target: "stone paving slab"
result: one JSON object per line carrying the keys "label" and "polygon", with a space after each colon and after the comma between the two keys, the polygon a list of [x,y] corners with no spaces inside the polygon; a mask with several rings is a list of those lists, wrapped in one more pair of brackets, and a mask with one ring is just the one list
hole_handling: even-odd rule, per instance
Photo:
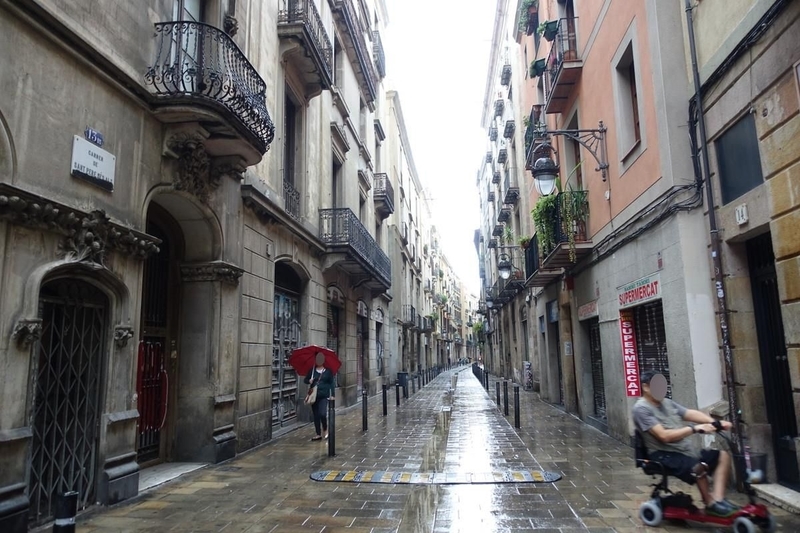
{"label": "stone paving slab", "polygon": [[[513,405],[506,419],[469,370],[460,373],[454,394],[449,393],[452,372],[445,372],[395,408],[392,395],[387,418],[382,416],[381,396],[369,399],[369,431],[361,432],[361,408],[338,411],[336,422],[337,456],[328,458],[325,442],[310,442],[314,427],[309,425],[276,438],[271,442],[221,465],[211,465],[150,490],[129,501],[110,507],[96,507],[78,517],[78,532],[272,532],[464,532],[673,531],[687,531],[679,523],[656,529],[643,528],[637,517],[639,504],[649,498],[651,480],[633,465],[631,449],[559,409],[540,400],[534,392],[521,391],[521,430],[513,429]],[[451,485],[420,484],[318,483],[308,477],[313,471],[387,471],[411,474],[428,473],[459,476],[469,473],[516,470],[548,470],[564,476],[555,483],[499,483]],[[800,531],[800,519],[774,507],[779,531]],[[697,490],[676,482],[675,487],[688,491]],[[731,499],[741,502],[742,496],[734,493]]]}

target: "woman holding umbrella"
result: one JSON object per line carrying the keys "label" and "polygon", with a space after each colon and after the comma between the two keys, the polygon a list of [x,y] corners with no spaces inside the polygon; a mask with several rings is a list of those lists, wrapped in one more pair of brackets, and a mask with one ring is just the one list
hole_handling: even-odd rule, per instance
{"label": "woman holding umbrella", "polygon": [[315,365],[307,374],[304,380],[305,383],[310,385],[310,389],[316,386],[316,399],[312,406],[312,411],[316,434],[311,440],[317,441],[322,439],[321,430],[325,432],[324,438],[328,439],[328,423],[327,418],[328,400],[334,390],[334,372],[325,366],[325,355],[321,352],[317,352],[315,358]]}

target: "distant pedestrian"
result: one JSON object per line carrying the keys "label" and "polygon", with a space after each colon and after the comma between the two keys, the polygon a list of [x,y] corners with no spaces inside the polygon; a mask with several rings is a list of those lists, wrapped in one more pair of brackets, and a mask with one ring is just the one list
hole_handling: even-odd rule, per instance
{"label": "distant pedestrian", "polygon": [[304,380],[305,383],[310,385],[311,388],[317,387],[316,399],[312,406],[312,411],[316,434],[311,440],[316,441],[323,439],[321,431],[324,431],[324,438],[328,439],[328,422],[327,418],[328,400],[333,394],[335,385],[333,372],[324,366],[325,356],[321,353],[317,353],[315,361],[316,366],[309,371]]}

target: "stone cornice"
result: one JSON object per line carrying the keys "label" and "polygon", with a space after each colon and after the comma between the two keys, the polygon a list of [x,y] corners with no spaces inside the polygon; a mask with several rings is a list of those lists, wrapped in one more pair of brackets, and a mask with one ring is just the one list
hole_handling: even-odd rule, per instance
{"label": "stone cornice", "polygon": [[180,266],[181,278],[183,282],[198,282],[219,281],[235,285],[239,283],[239,279],[243,274],[244,270],[236,265],[222,261],[215,261],[204,263],[185,263]]}
{"label": "stone cornice", "polygon": [[106,253],[111,251],[141,259],[158,252],[159,239],[113,222],[102,210],[95,210],[89,213],[55,202],[5,183],[0,183],[0,218],[21,226],[53,232],[65,236],[60,245],[60,250],[63,256],[102,264]]}

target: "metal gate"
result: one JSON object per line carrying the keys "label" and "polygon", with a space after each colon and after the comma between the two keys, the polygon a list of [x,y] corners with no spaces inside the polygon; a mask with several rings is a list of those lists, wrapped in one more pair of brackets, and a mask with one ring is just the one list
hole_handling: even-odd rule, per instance
{"label": "metal gate", "polygon": [[53,517],[54,495],[77,490],[81,509],[94,500],[96,461],[102,368],[105,353],[108,299],[99,289],[83,281],[64,279],[48,283],[42,288],[40,296],[40,312],[43,330],[36,360],[32,447],[29,484],[30,516],[35,523]]}
{"label": "metal gate", "polygon": [[771,425],[778,481],[793,488],[800,486],[800,475],[794,445],[794,438],[798,435],[794,408],[790,370],[787,355],[771,234],[766,233],[747,242],[747,253],[750,272],[755,318],[768,420]]}
{"label": "metal gate", "polygon": [[272,377],[272,424],[279,427],[294,423],[297,415],[297,399],[298,377],[295,371],[288,362],[289,357],[294,349],[300,346],[300,336],[301,330],[299,318],[299,301],[297,296],[278,291],[276,287],[274,309],[273,346]]}
{"label": "metal gate", "polygon": [[597,418],[606,419],[606,402],[604,384],[604,379],[602,361],[602,355],[599,319],[596,318],[589,321],[590,359],[590,363],[592,374],[592,380],[594,391],[594,413]]}
{"label": "metal gate", "polygon": [[634,322],[640,372],[647,370],[656,370],[665,376],[668,385],[666,397],[672,398],[672,392],[666,338],[663,315],[663,308],[661,300],[638,306],[633,309],[634,315]]}
{"label": "metal gate", "polygon": [[137,362],[136,389],[138,398],[137,406],[139,413],[137,451],[137,460],[140,464],[163,459],[162,450],[163,430],[167,414],[169,387],[167,363],[167,348],[169,326],[170,274],[171,241],[166,233],[156,224],[149,222],[147,226],[148,233],[160,239],[159,252],[148,257],[144,266],[142,297],[142,338],[138,347]]}

